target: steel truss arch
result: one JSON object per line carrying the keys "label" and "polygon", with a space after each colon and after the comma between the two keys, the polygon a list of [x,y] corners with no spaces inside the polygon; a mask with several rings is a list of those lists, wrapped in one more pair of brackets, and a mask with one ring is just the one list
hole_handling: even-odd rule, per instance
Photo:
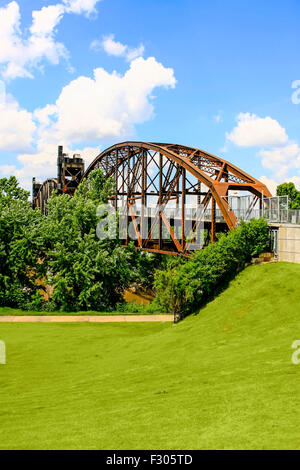
{"label": "steel truss arch", "polygon": [[[114,178],[116,186],[116,193],[112,198],[117,208],[119,199],[126,199],[128,210],[128,219],[132,220],[137,236],[137,244],[142,250],[181,254],[189,254],[190,242],[184,237],[184,211],[187,198],[194,195],[197,199],[197,204],[205,210],[210,204],[211,210],[210,239],[214,241],[216,234],[216,207],[220,210],[225,222],[226,228],[232,230],[238,223],[237,217],[228,202],[228,192],[232,190],[252,193],[258,202],[272,195],[265,185],[233,164],[214,155],[200,149],[176,144],[128,141],[111,146],[95,158],[86,171],[83,178],[88,178],[90,173],[95,169],[101,169],[105,176]],[[141,236],[140,230],[135,220],[132,208],[139,199],[145,206],[149,197],[156,197],[160,211],[156,222],[159,228],[157,238],[153,239],[153,230],[149,229],[146,237]],[[174,198],[177,204],[181,203],[182,211],[181,227],[182,235],[180,239],[175,235],[174,230],[164,216],[163,208]],[[162,238],[162,230],[163,226],[167,228],[171,238],[171,244],[165,244]]]}

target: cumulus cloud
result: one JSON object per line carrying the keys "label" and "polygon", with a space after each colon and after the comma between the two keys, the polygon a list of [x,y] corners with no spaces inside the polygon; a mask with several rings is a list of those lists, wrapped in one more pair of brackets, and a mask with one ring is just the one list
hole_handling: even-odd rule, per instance
{"label": "cumulus cloud", "polygon": [[284,182],[293,182],[298,190],[300,190],[300,176],[291,176],[287,177],[284,181],[282,179],[278,178],[270,178],[264,175],[260,177],[260,181],[264,183],[268,188],[273,196],[277,195],[276,194],[276,190],[278,185],[282,184]]}
{"label": "cumulus cloud", "polygon": [[65,5],[65,9],[66,11],[71,13],[80,14],[84,13],[88,16],[92,15],[91,14],[96,12],[96,5],[102,0],[62,0]]}
{"label": "cumulus cloud", "polygon": [[39,123],[41,127],[45,127],[49,126],[50,122],[51,122],[50,117],[57,113],[57,109],[55,105],[47,105],[43,108],[39,108],[35,110],[33,115],[34,117]]}
{"label": "cumulus cloud", "polygon": [[20,108],[19,104],[14,100],[8,96],[6,100],[0,106],[0,150],[11,151],[11,152],[18,151],[30,148],[36,126],[33,120],[32,113]]}
{"label": "cumulus cloud", "polygon": [[2,177],[10,176],[15,170],[16,169],[15,165],[0,165],[0,173]]}
{"label": "cumulus cloud", "polygon": [[141,44],[136,48],[128,48],[126,55],[126,60],[130,62],[131,61],[138,57],[143,56],[145,49],[144,45],[142,44]]}
{"label": "cumulus cloud", "polygon": [[[18,158],[22,168],[14,170],[14,174],[19,178],[25,188],[30,188],[32,176],[36,176],[41,182],[48,177],[56,174],[57,145],[62,143],[69,148],[69,154],[81,153],[88,164],[99,152],[99,145],[103,139],[113,138],[118,139],[134,134],[134,125],[151,119],[154,114],[154,108],[152,100],[153,91],[158,87],[174,88],[176,83],[173,69],[165,67],[154,58],[144,59],[140,57],[132,61],[127,71],[122,76],[116,72],[109,73],[102,68],[95,68],[93,78],[82,76],[72,81],[64,87],[55,103],[45,106],[25,115],[31,124],[28,129],[27,136],[27,142],[29,144],[33,130],[35,131],[36,145],[36,151],[21,151]],[[74,150],[77,146],[86,147],[82,150]]]}
{"label": "cumulus cloud", "polygon": [[272,193],[276,195],[276,186],[285,181],[293,181],[298,185],[300,181],[300,148],[298,143],[290,140],[284,128],[276,120],[269,117],[262,118],[250,113],[240,113],[237,117],[237,124],[231,132],[226,134],[226,139],[227,145],[231,142],[238,146],[245,147],[260,147],[258,155],[261,159],[261,165],[269,171],[272,177],[263,175],[260,180],[265,183]]}
{"label": "cumulus cloud", "polygon": [[32,72],[34,68],[40,68],[44,60],[56,66],[63,58],[68,64],[69,54],[65,46],[55,39],[58,25],[66,13],[86,14],[88,16],[95,11],[95,7],[99,0],[64,0],[63,3],[48,6],[44,6],[41,10],[34,10],[32,13],[32,24],[27,34],[21,30],[21,20],[19,4],[15,1],[8,3],[6,7],[0,8],[0,71],[4,79],[14,79],[18,77],[34,78]]}
{"label": "cumulus cloud", "polygon": [[288,182],[292,182],[294,183],[296,188],[299,190],[300,190],[300,176],[294,176],[289,178],[288,177]]}
{"label": "cumulus cloud", "polygon": [[5,103],[6,99],[6,89],[5,84],[1,79],[0,81],[0,105],[3,105]]}
{"label": "cumulus cloud", "polygon": [[[122,75],[115,72],[110,73],[102,68],[95,69],[93,77],[81,76],[71,82],[62,89],[55,103],[51,103],[31,113],[24,109],[12,98],[6,95],[4,86],[0,87],[0,150],[15,152],[19,153],[18,159],[23,168],[17,168],[13,165],[5,164],[0,167],[0,174],[13,172],[26,187],[30,188],[32,175],[42,180],[56,173],[57,145],[62,143],[70,149],[70,153],[82,153],[87,162],[95,157],[99,151],[98,146],[102,139],[113,138],[117,139],[134,134],[134,126],[150,119],[154,116],[153,92],[157,87],[174,88],[176,83],[173,69],[165,67],[153,57],[146,59],[142,57],[144,46],[132,48],[117,42],[110,35],[101,45],[110,55],[123,56],[130,64],[127,71]],[[64,0],[32,12],[32,24],[25,32],[21,28],[20,8],[15,0],[0,9],[0,74],[7,79],[19,77],[33,77],[34,68],[41,68],[46,61],[56,65],[63,57],[68,62],[68,52],[63,44],[56,41],[57,27],[66,13],[92,15],[99,0]],[[75,146],[85,147],[82,151],[74,150]],[[98,47],[96,42],[92,47]]]}
{"label": "cumulus cloud", "polygon": [[276,194],[276,189],[278,184],[280,184],[279,182],[274,180],[273,178],[269,178],[266,176],[261,176],[260,179],[260,181],[266,185],[270,192],[271,192],[272,196],[275,196]]}
{"label": "cumulus cloud", "polygon": [[300,168],[300,149],[298,143],[292,142],[285,145],[285,146],[267,150],[262,150],[258,153],[262,158],[262,165],[266,168],[270,169],[274,172],[277,172],[280,176],[284,176],[290,168]]}
{"label": "cumulus cloud", "polygon": [[255,146],[261,147],[263,146],[272,147],[277,145],[281,145],[286,143],[288,139],[285,129],[274,119],[270,117],[261,118],[254,114],[246,113],[240,113],[237,117],[237,125],[230,133],[226,133],[226,139],[238,146],[246,147]]}
{"label": "cumulus cloud", "polygon": [[32,13],[33,22],[31,28],[30,26],[30,31],[33,36],[47,36],[53,34],[54,28],[58,25],[62,18],[64,13],[64,9],[62,5],[58,4],[56,5],[52,5],[44,7],[40,10],[34,11]]}
{"label": "cumulus cloud", "polygon": [[152,92],[157,87],[174,88],[176,83],[173,69],[165,67],[157,61],[153,57],[146,59],[138,58],[131,62],[129,69],[122,76],[115,72],[109,73],[102,68],[95,69],[93,78],[82,76],[72,81],[64,87],[54,107],[38,111],[44,120],[49,118],[48,110],[57,117],[52,122],[51,132],[56,134],[57,138],[66,142],[98,141],[104,138],[119,138],[133,132],[134,125],[149,120],[153,115]]}
{"label": "cumulus cloud", "polygon": [[[112,34],[104,37],[102,41],[102,45],[105,51],[108,55],[119,56],[121,56],[125,54],[127,47],[127,46],[119,42],[114,40],[114,35]],[[100,41],[99,42],[101,45]]]}
{"label": "cumulus cloud", "polygon": [[102,41],[94,40],[91,44],[91,48],[97,51],[102,47],[108,55],[119,57],[123,57],[129,62],[130,62],[138,57],[143,56],[145,48],[143,44],[141,44],[136,48],[130,48],[129,46],[125,45],[118,41],[115,41],[113,34],[103,37]]}
{"label": "cumulus cloud", "polygon": [[272,194],[276,194],[276,186],[286,181],[293,182],[300,190],[300,146],[295,142],[290,142],[286,145],[281,147],[270,149],[264,149],[260,150],[259,155],[261,157],[263,166],[271,172],[272,178],[264,176],[260,179],[270,188]]}
{"label": "cumulus cloud", "polygon": [[54,38],[55,32],[55,28],[61,20],[64,12],[62,5],[52,5],[32,12],[33,20],[29,31],[30,33],[28,38],[24,38],[20,26],[20,12],[18,3],[13,1],[4,8],[0,8],[0,60],[2,76],[8,79],[13,79],[19,77],[33,77],[32,73],[32,69],[40,65],[43,58],[53,64],[58,64],[61,57],[68,59],[68,54],[66,49],[62,43],[56,42]]}

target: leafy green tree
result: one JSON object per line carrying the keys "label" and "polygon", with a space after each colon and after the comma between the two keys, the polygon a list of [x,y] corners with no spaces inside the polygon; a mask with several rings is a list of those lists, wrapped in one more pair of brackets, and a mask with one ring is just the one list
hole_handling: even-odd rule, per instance
{"label": "leafy green tree", "polygon": [[[74,196],[53,194],[47,205],[48,217],[43,216],[39,209],[33,210],[28,200],[29,193],[21,188],[14,177],[0,180],[0,305],[30,309],[60,309],[65,311],[110,309],[123,300],[123,291],[132,283],[149,287],[153,286],[155,269],[160,265],[160,256],[140,252],[131,244],[125,248],[120,246],[120,241],[116,239],[99,240],[95,230],[101,217],[97,213],[98,204],[107,204],[110,196],[114,191],[114,180],[105,178],[100,170],[95,170],[78,188]],[[48,283],[54,287],[51,302],[44,302],[40,292]]]}
{"label": "leafy green tree", "polygon": [[284,183],[280,185],[277,186],[277,188],[276,192],[277,196],[286,196],[286,194],[289,198],[289,208],[292,209],[300,209],[300,191],[298,191],[295,187],[294,183],[290,182],[288,183]]}
{"label": "leafy green tree", "polygon": [[89,178],[84,179],[81,183],[77,189],[75,194],[76,198],[89,199],[99,204],[103,204],[107,203],[109,198],[113,193],[115,189],[115,184],[113,178],[106,178],[102,171],[98,170],[95,170],[90,173]]}
{"label": "leafy green tree", "polygon": [[20,187],[16,177],[12,176],[9,178],[4,178],[0,179],[0,200],[1,204],[5,204],[5,203],[9,204],[12,200],[16,200],[24,202],[28,202],[29,192],[28,192]]}
{"label": "leafy green tree", "polygon": [[32,210],[31,206],[28,200],[29,193],[20,187],[15,177],[0,179],[0,305],[23,307],[32,297],[36,293],[38,288],[36,283],[39,254],[39,247],[35,235],[36,229],[41,222],[42,217],[40,212]]}
{"label": "leafy green tree", "polygon": [[100,218],[97,214],[98,204],[105,204],[114,190],[114,184],[112,179],[106,179],[99,169],[90,174],[89,180],[84,180],[78,188],[73,197],[66,195],[53,195],[50,199],[47,206],[48,215],[44,220],[41,232],[44,255],[43,263],[44,273],[48,281],[53,287],[53,293],[52,298],[56,308],[67,311],[74,310],[97,310],[113,308],[121,300],[124,289],[130,285],[136,275],[132,269],[132,249],[123,249],[117,239],[98,240],[96,232],[96,228]]}

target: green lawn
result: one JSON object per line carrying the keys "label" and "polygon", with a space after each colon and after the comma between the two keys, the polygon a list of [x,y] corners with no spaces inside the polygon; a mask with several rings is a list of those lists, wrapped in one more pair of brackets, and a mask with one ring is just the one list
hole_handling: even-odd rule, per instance
{"label": "green lawn", "polygon": [[300,264],[276,263],[249,267],[236,278],[225,292],[195,315],[177,325],[163,324],[0,324],[0,338],[7,343],[8,364],[0,367],[0,449],[223,449],[285,449],[300,448],[300,366],[291,364],[292,342],[300,337]]}

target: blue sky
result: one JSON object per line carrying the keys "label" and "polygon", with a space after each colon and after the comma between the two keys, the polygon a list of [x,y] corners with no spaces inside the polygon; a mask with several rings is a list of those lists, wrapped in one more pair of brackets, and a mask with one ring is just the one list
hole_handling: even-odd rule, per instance
{"label": "blue sky", "polygon": [[[272,190],[276,184],[288,180],[300,187],[300,92],[300,54],[299,1],[255,0],[200,1],[192,0],[66,0],[0,1],[0,79],[5,83],[6,99],[0,102],[0,177],[15,173],[25,187],[29,187],[32,175],[41,179],[55,174],[56,146],[60,143],[75,151],[81,150],[87,161],[96,156],[98,151],[116,142],[129,139],[173,142],[199,147],[223,157],[264,181]],[[95,77],[94,69],[102,70]]]}

